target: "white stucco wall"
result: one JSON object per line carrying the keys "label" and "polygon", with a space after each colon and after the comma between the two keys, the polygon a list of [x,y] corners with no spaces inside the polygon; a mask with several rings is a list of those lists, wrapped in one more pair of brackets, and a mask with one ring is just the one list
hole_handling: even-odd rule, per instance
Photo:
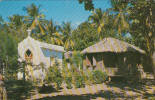
{"label": "white stucco wall", "polygon": [[[44,67],[47,68],[50,66],[50,56],[47,56],[43,53],[42,48],[46,48],[50,50],[51,51],[56,51],[60,53],[62,53],[62,56],[63,56],[64,47],[63,49],[63,47],[49,44],[40,42],[36,40],[35,40],[29,36],[28,37],[18,44],[18,54],[20,58],[21,59],[25,60],[25,52],[29,49],[32,53],[33,56],[32,63],[34,65],[33,67],[31,66],[26,66],[28,72],[28,76],[32,76],[36,78],[37,79],[41,78],[39,79],[43,80],[45,77],[46,72],[42,72],[42,70],[41,69],[37,69],[36,71],[36,67],[40,67],[38,66],[41,62],[42,63],[46,66]],[[59,68],[60,67],[62,67],[62,57],[61,58],[55,58],[60,64]],[[18,75],[18,79],[22,79],[23,78],[23,74],[19,72],[17,75]],[[34,79],[32,78],[31,78],[32,80]],[[33,69],[33,73],[32,71]]]}

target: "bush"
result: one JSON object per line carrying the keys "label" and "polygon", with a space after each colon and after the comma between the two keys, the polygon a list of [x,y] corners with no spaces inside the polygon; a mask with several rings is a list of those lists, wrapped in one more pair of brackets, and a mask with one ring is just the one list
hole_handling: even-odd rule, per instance
{"label": "bush", "polygon": [[65,81],[67,85],[67,89],[71,89],[72,87],[72,77],[67,77],[66,76]]}
{"label": "bush", "polygon": [[71,89],[72,87],[72,74],[71,70],[66,66],[68,65],[65,65],[62,70],[62,74],[64,81],[66,84],[67,85],[66,88]]}
{"label": "bush", "polygon": [[57,91],[59,89],[60,89],[63,79],[59,68],[57,66],[54,66],[50,67],[47,75],[46,78],[47,83],[49,83],[54,82],[56,86]]}
{"label": "bush", "polygon": [[59,90],[61,86],[63,79],[62,81],[62,77],[57,77],[55,80],[56,85],[56,89]]}
{"label": "bush", "polygon": [[90,85],[94,83],[93,75],[92,71],[88,70],[86,70],[85,75],[86,73],[85,78],[85,83],[88,85]]}
{"label": "bush", "polygon": [[93,79],[95,84],[100,84],[104,82],[107,78],[108,77],[106,73],[99,70],[96,70],[92,72],[93,74]]}
{"label": "bush", "polygon": [[85,83],[84,76],[83,76],[79,74],[80,75],[76,75],[75,78],[75,87],[78,88],[85,87]]}

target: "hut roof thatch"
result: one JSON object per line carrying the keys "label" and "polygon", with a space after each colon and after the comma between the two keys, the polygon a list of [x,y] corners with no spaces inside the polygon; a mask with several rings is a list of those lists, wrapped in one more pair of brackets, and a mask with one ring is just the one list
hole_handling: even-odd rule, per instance
{"label": "hut roof thatch", "polygon": [[137,47],[126,42],[113,38],[109,37],[110,38],[105,38],[101,41],[85,49],[81,52],[83,54],[88,53],[92,53],[107,52],[122,52],[133,51],[137,51],[141,53],[145,53],[146,52]]}

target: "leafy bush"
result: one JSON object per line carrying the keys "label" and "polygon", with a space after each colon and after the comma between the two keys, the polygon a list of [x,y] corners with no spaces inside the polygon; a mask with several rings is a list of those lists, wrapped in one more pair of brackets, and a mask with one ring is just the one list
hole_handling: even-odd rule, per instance
{"label": "leafy bush", "polygon": [[69,61],[72,65],[73,66],[77,68],[82,69],[82,56],[80,52],[78,51],[73,51],[72,54],[72,56],[69,60]]}
{"label": "leafy bush", "polygon": [[86,70],[85,73],[85,83],[88,85],[90,85],[94,83],[93,75],[92,71],[88,70]]}
{"label": "leafy bush", "polygon": [[[17,38],[13,37],[15,36],[11,34],[7,34],[1,30],[0,31],[0,66],[2,70],[2,67],[3,67],[5,72],[4,76],[6,80],[8,80],[17,79],[16,74],[17,74],[18,66],[19,68],[17,60],[18,56],[17,48],[18,44],[17,42]],[[2,74],[2,71],[1,69],[0,71]]]}
{"label": "leafy bush", "polygon": [[57,66],[51,66],[53,67],[49,67],[49,70],[47,74],[46,79],[47,83],[49,83],[54,82],[56,86],[57,91],[59,88],[60,90],[61,85],[63,81],[63,80],[60,70]]}
{"label": "leafy bush", "polygon": [[108,77],[106,73],[99,70],[96,70],[92,72],[93,76],[94,83],[97,84],[103,83],[107,78]]}
{"label": "leafy bush", "polygon": [[61,86],[63,80],[62,77],[58,77],[55,79],[56,85],[56,89],[59,90]]}
{"label": "leafy bush", "polygon": [[85,87],[85,83],[84,76],[83,76],[79,74],[80,75],[76,75],[75,78],[75,87],[78,88]]}
{"label": "leafy bush", "polygon": [[67,77],[66,76],[65,81],[67,85],[67,88],[70,89],[72,88],[72,77]]}
{"label": "leafy bush", "polygon": [[69,69],[67,65],[65,65],[62,70],[62,75],[64,80],[66,84],[68,89],[71,89],[72,87],[72,73],[70,69]]}

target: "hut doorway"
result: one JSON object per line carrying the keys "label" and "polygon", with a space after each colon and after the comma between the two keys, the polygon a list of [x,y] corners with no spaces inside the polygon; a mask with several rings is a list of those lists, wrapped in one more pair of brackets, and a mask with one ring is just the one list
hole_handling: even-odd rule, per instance
{"label": "hut doorway", "polygon": [[25,58],[26,62],[30,63],[31,61],[32,63],[33,56],[32,52],[28,49],[25,53]]}

